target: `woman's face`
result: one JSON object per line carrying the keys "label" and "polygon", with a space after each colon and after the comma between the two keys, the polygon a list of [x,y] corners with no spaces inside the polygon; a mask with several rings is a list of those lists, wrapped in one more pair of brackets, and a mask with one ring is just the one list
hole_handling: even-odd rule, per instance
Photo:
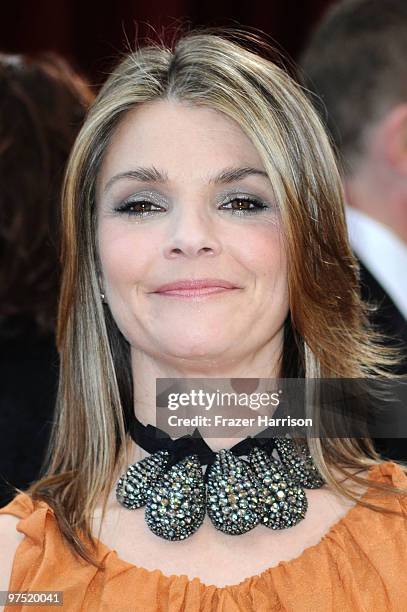
{"label": "woman's face", "polygon": [[[142,350],[152,357],[198,361],[233,362],[249,358],[265,348],[281,347],[283,324],[288,311],[287,262],[272,188],[256,149],[237,123],[215,110],[171,101],[157,101],[139,107],[127,114],[115,132],[104,158],[97,185],[98,227],[98,244],[102,269],[101,281],[108,304],[117,325],[134,350]],[[226,281],[233,288],[192,291],[158,292],[164,284],[216,278],[220,285]]]}

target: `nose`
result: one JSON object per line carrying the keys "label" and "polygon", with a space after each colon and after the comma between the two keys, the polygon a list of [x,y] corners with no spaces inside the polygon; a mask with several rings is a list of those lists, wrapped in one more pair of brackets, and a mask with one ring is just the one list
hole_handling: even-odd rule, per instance
{"label": "nose", "polygon": [[169,229],[168,241],[164,248],[164,256],[168,259],[172,259],[178,257],[217,256],[221,251],[221,243],[214,227],[214,221],[201,211],[196,210],[192,207],[182,207],[183,209],[178,215]]}

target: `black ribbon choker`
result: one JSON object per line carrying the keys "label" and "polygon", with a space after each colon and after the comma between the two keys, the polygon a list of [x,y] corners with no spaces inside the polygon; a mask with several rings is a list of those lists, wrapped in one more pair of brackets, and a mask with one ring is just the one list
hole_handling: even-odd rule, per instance
{"label": "black ribbon choker", "polygon": [[[116,496],[119,503],[131,511],[145,506],[145,521],[153,533],[167,540],[182,540],[193,534],[202,524],[207,513],[215,528],[230,535],[240,535],[261,524],[272,529],[281,529],[293,526],[304,518],[309,504],[304,489],[319,488],[325,484],[314,464],[306,443],[297,439],[271,437],[271,427],[254,436],[245,438],[231,448],[213,452],[196,428],[192,435],[186,435],[174,440],[165,432],[151,425],[144,426],[135,416],[129,424],[129,432],[135,443],[151,454],[129,467],[119,480],[116,487]],[[273,449],[278,453],[279,461],[272,456]],[[204,475],[201,471],[204,465],[208,465]]]}

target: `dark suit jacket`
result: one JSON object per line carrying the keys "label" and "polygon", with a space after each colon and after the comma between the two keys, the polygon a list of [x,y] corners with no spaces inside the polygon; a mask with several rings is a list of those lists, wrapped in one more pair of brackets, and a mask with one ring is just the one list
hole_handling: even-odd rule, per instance
{"label": "dark suit jacket", "polygon": [[[403,362],[394,372],[400,374],[407,375],[407,321],[395,305],[390,297],[384,290],[375,278],[360,260],[360,277],[362,293],[362,298],[366,301],[373,302],[379,306],[378,310],[370,317],[374,325],[400,345],[404,358]],[[377,438],[374,440],[376,449],[385,457],[391,459],[407,461],[407,438]]]}

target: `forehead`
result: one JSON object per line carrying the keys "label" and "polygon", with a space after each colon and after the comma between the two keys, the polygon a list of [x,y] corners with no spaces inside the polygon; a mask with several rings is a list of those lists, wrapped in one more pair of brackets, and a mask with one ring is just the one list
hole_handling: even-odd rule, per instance
{"label": "forehead", "polygon": [[249,138],[235,121],[219,111],[201,106],[163,100],[141,105],[126,114],[114,132],[104,158],[98,181],[103,184],[114,174],[128,170],[132,165],[143,166],[151,165],[165,169],[170,178],[191,179],[199,176],[203,177],[213,170],[232,165],[262,167],[260,156]]}

